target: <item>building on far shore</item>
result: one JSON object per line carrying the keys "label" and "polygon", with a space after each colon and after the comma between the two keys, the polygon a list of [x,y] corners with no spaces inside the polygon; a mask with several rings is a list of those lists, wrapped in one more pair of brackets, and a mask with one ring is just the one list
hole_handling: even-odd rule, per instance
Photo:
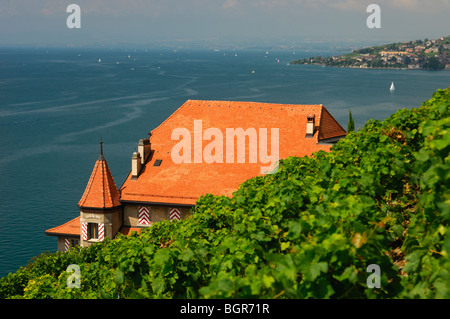
{"label": "building on far shore", "polygon": [[[330,151],[331,146],[345,136],[346,132],[323,105],[304,105],[227,101],[188,100],[145,138],[139,141],[137,151],[132,154],[130,172],[120,188],[116,185],[103,153],[103,146],[100,142],[100,154],[95,164],[85,190],[78,204],[80,215],[63,224],[47,230],[46,235],[58,237],[58,251],[64,251],[77,246],[85,247],[108,238],[113,238],[119,233],[127,235],[165,219],[177,220],[186,218],[200,195],[208,194],[230,196],[244,181],[262,174],[262,167],[268,167],[268,159],[277,150],[277,160],[293,156],[310,156],[319,150]],[[191,145],[190,149],[183,147],[183,152],[179,150],[180,145]],[[188,134],[190,140],[183,140]]]}

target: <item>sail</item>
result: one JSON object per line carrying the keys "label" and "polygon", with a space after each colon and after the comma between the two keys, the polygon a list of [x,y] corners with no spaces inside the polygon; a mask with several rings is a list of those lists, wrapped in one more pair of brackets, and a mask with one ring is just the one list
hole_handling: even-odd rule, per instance
{"label": "sail", "polygon": [[394,83],[392,82],[391,81],[390,91],[394,91],[395,89]]}

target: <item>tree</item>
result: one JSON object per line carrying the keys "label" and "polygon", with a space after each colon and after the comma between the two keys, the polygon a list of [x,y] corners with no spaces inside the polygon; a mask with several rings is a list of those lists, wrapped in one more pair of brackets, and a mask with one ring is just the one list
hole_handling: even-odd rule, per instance
{"label": "tree", "polygon": [[349,108],[349,119],[348,123],[347,132],[354,132],[354,120],[353,120],[351,111]]}
{"label": "tree", "polygon": [[445,68],[445,65],[440,62],[436,57],[430,57],[426,63],[424,63],[423,68],[427,70],[440,70]]}
{"label": "tree", "polygon": [[377,59],[373,59],[371,65],[371,67],[383,67],[383,62],[381,60]]}

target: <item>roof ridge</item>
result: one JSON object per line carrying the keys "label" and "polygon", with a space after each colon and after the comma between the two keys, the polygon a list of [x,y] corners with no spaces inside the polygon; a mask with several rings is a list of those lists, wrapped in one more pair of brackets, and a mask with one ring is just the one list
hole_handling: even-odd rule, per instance
{"label": "roof ridge", "polygon": [[275,105],[282,106],[280,105],[289,106],[298,106],[296,107],[303,106],[314,106],[312,107],[318,106],[323,107],[323,104],[303,104],[285,103],[265,102],[250,101],[246,101],[226,100],[187,100],[180,108],[185,104],[188,102],[203,102],[201,103],[207,102],[211,102],[218,103],[216,102],[231,103],[241,103],[256,104]]}
{"label": "roof ridge", "polygon": [[[105,161],[105,169],[107,173],[106,176],[107,188],[108,194],[109,192],[109,197],[108,197],[111,201],[111,205],[114,205],[114,196],[111,191],[115,189],[117,193],[119,193],[113,177],[106,160]],[[106,208],[106,204],[105,202],[105,206]],[[113,188],[113,189],[110,188],[114,187]],[[119,196],[120,198],[120,193]]]}
{"label": "roof ridge", "polygon": [[207,102],[211,102],[218,103],[216,102],[239,103],[245,103],[270,105],[274,105],[281,106],[281,105],[293,107],[293,106],[298,107],[302,106],[323,107],[324,107],[323,104],[300,104],[284,103],[262,102],[246,101],[224,100],[195,100],[189,99],[184,103],[177,109],[168,117],[155,128],[151,131],[153,135],[160,127],[161,127],[185,107],[189,104],[193,102],[199,102],[203,103]]}
{"label": "roof ridge", "polygon": [[[106,164],[106,159],[105,161],[101,161],[102,169],[101,173],[102,181],[102,190],[105,191],[105,177],[105,173],[106,171],[106,175],[108,174],[108,172],[107,168],[105,164]],[[103,200],[103,207],[106,207],[106,195],[103,191],[102,202]],[[107,175],[106,178],[107,180],[108,178],[108,176]],[[106,189],[107,192],[109,190],[107,189]],[[109,193],[108,195],[110,195]]]}
{"label": "roof ridge", "polygon": [[111,201],[111,205],[114,206],[114,195],[111,191],[115,189],[111,189],[113,186],[118,193],[117,187],[115,184],[112,174],[106,161],[105,159],[103,166],[104,164],[104,174],[102,174],[103,179],[102,177],[103,189],[105,189],[106,187],[107,196],[103,196],[103,199],[104,207],[108,207],[107,206],[106,200]]}

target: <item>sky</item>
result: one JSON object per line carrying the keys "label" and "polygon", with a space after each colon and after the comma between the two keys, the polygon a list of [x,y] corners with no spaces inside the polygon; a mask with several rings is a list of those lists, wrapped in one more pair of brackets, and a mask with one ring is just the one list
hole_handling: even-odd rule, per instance
{"label": "sky", "polygon": [[[135,44],[170,43],[174,45],[189,46],[203,43],[230,44],[277,42],[288,44],[331,41],[356,42],[360,41],[377,43],[382,42],[407,41],[427,38],[432,39],[450,35],[450,0],[247,0],[32,0],[0,0],[0,45],[19,45],[42,46],[48,45],[71,46],[111,46],[125,44]],[[68,28],[66,22],[71,12],[65,12],[71,3],[79,5],[81,9],[80,28]],[[368,4],[379,4],[381,28],[368,28],[366,22],[371,13],[366,11]]]}

